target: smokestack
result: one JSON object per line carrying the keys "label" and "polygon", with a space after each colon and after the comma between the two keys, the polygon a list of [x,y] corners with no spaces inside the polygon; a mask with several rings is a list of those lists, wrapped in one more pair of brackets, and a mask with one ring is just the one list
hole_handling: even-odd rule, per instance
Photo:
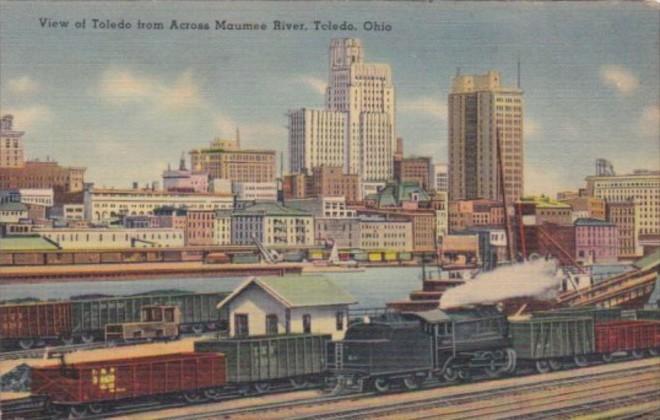
{"label": "smokestack", "polygon": [[140,187],[138,187],[138,182],[134,181],[132,184],[132,189],[136,190]]}
{"label": "smokestack", "polygon": [[519,57],[518,56],[517,67],[517,88],[520,89],[521,87],[521,62]]}
{"label": "smokestack", "polygon": [[237,125],[236,132],[236,145],[237,149],[239,149],[241,148],[240,143],[240,131],[238,126]]}

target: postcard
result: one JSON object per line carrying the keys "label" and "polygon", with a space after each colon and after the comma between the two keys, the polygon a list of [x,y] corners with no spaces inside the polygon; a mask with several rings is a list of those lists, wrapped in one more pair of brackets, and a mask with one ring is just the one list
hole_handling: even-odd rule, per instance
{"label": "postcard", "polygon": [[660,2],[243,1],[0,1],[0,417],[10,419],[64,418],[307,419],[340,418],[659,418],[660,289]]}

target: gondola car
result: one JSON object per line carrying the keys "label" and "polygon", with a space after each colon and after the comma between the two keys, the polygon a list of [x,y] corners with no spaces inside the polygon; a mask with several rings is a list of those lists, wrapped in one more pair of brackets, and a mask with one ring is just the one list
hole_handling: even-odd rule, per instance
{"label": "gondola car", "polygon": [[76,417],[110,411],[116,406],[166,398],[170,401],[177,398],[193,403],[208,400],[218,400],[232,396],[262,394],[272,390],[301,389],[320,384],[325,370],[325,351],[331,335],[307,334],[289,334],[283,335],[202,340],[195,342],[195,352],[111,360],[66,364],[63,357],[60,365],[32,368],[32,391],[34,395],[47,396],[51,407],[56,413]]}
{"label": "gondola car", "polygon": [[161,290],[128,296],[83,298],[59,301],[13,302],[0,304],[0,341],[3,351],[19,348],[28,349],[34,347],[49,345],[70,344],[77,342],[89,343],[104,339],[106,325],[111,324],[140,322],[141,307],[151,305],[170,305],[177,306],[181,313],[180,329],[182,333],[191,333],[200,334],[205,331],[223,330],[227,316],[217,312],[216,305],[227,296],[227,292],[201,293],[177,290]]}
{"label": "gondola car", "polygon": [[226,384],[226,367],[224,355],[215,353],[199,353],[195,352],[89,362],[68,365],[63,362],[60,366],[33,367],[31,387],[34,395],[48,395],[50,408],[58,414],[73,417],[81,417],[89,413],[97,415],[119,403],[123,403],[162,398],[180,398],[190,401],[195,401],[200,393],[221,388]]}

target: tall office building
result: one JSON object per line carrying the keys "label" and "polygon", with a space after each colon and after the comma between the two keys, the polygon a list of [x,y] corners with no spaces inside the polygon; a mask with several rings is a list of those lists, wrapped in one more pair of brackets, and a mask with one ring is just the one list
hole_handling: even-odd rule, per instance
{"label": "tall office building", "polygon": [[512,203],[523,195],[523,158],[524,154],[523,133],[523,108],[522,89],[501,86],[500,74],[494,70],[484,75],[459,75],[454,78],[452,90],[448,99],[449,121],[449,188],[450,200],[476,199],[480,198],[498,200],[502,199],[499,181],[497,146],[497,133],[499,132],[504,182],[508,203]]}
{"label": "tall office building", "polygon": [[[290,171],[299,173],[303,167],[311,171],[314,167],[324,164],[333,166],[340,157],[346,174],[358,174],[363,182],[385,181],[392,177],[392,160],[395,139],[394,94],[390,68],[388,64],[364,63],[362,41],[351,38],[332,39],[329,51],[329,81],[326,93],[326,110],[301,109],[289,112],[289,137]],[[336,146],[341,143],[341,150]]]}
{"label": "tall office building", "polygon": [[13,115],[4,115],[0,120],[0,167],[7,168],[20,168],[24,166],[24,150],[22,138],[25,132],[20,131],[15,131],[13,128]]}

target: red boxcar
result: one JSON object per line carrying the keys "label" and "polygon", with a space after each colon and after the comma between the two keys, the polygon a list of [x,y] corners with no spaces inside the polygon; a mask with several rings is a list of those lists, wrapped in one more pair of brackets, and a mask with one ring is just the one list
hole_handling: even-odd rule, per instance
{"label": "red boxcar", "polygon": [[0,305],[0,336],[2,339],[13,338],[37,338],[60,337],[66,338],[70,336],[72,327],[71,312],[71,302],[42,302],[40,303],[12,304]]}
{"label": "red boxcar", "polygon": [[225,355],[217,353],[179,353],[128,359],[108,360],[75,364],[33,368],[31,388],[34,395],[48,395],[52,403],[62,405],[80,405],[130,399],[222,387],[226,384]]}
{"label": "red boxcar", "polygon": [[641,320],[632,321],[624,320],[615,320],[617,321],[599,322],[595,324],[595,336],[596,352],[601,353],[611,353],[621,351],[644,350],[660,348],[660,322]]}

